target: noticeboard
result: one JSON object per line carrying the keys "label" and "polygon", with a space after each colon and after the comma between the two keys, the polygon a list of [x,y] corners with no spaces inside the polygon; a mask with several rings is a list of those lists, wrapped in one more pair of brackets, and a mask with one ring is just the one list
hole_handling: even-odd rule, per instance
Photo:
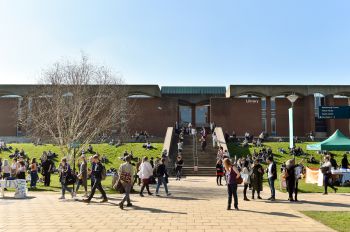
{"label": "noticeboard", "polygon": [[350,106],[319,106],[319,113],[318,117],[321,119],[350,119]]}

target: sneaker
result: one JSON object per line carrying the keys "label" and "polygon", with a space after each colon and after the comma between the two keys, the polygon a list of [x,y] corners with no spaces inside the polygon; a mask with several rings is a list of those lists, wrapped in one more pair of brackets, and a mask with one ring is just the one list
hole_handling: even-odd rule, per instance
{"label": "sneaker", "polygon": [[132,203],[128,203],[127,206],[128,207],[132,207],[134,205]]}
{"label": "sneaker", "polygon": [[145,196],[141,193],[140,192],[140,197],[144,197]]}
{"label": "sneaker", "polygon": [[147,194],[151,196],[154,194],[150,192]]}
{"label": "sneaker", "polygon": [[160,196],[159,193],[155,193],[157,194],[155,195],[159,197]]}
{"label": "sneaker", "polygon": [[117,205],[119,205],[120,209],[122,209],[123,211],[124,207],[122,202],[121,202]]}
{"label": "sneaker", "polygon": [[237,207],[235,207],[235,210],[239,211],[239,208]]}
{"label": "sneaker", "polygon": [[168,193],[165,195],[169,196],[172,194],[170,193]]}
{"label": "sneaker", "polygon": [[62,196],[58,199],[61,200],[65,199],[65,196]]}
{"label": "sneaker", "polygon": [[275,198],[271,198],[270,201],[275,201]]}
{"label": "sneaker", "polygon": [[99,202],[101,203],[108,202],[108,200],[109,199],[105,198],[104,199]]}
{"label": "sneaker", "polygon": [[261,199],[263,199],[259,196],[256,198]]}
{"label": "sneaker", "polygon": [[228,205],[227,210],[231,210],[231,206],[229,206]]}
{"label": "sneaker", "polygon": [[328,193],[323,193],[323,195],[328,195]]}
{"label": "sneaker", "polygon": [[251,201],[247,198],[244,198],[244,201]]}

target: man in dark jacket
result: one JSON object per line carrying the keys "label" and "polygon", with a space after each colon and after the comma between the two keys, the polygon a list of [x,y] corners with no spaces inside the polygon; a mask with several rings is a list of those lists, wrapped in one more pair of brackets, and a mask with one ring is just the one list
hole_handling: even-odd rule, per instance
{"label": "man in dark jacket", "polygon": [[91,175],[94,177],[94,183],[90,194],[88,198],[83,200],[84,202],[89,203],[94,195],[95,194],[96,188],[101,192],[103,200],[102,199],[101,203],[109,201],[108,200],[106,194],[103,188],[101,183],[102,179],[102,176],[103,166],[100,161],[97,154],[93,156],[93,161],[94,165],[93,166]]}
{"label": "man in dark jacket", "polygon": [[271,156],[269,156],[267,160],[268,166],[267,170],[268,178],[268,182],[270,187],[271,193],[271,197],[267,199],[273,201],[275,200],[275,188],[274,183],[277,178],[277,171],[276,164],[273,160],[273,157]]}
{"label": "man in dark jacket", "polygon": [[165,165],[165,159],[163,158],[160,162],[160,164],[157,164],[155,168],[155,173],[157,177],[158,181],[157,182],[156,192],[156,196],[159,196],[159,189],[162,184],[164,185],[164,188],[166,192],[167,197],[168,196],[172,195],[168,192],[167,184],[168,180],[168,176],[167,169]]}

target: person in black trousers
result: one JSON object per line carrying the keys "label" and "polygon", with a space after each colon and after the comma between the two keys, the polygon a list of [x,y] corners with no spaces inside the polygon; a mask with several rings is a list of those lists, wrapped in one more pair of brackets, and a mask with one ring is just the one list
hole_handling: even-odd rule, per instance
{"label": "person in black trousers", "polygon": [[220,158],[217,162],[216,167],[216,177],[217,175],[216,181],[218,186],[220,185],[221,187],[222,183],[222,177],[224,174],[224,168],[222,162],[222,161]]}
{"label": "person in black trousers", "polygon": [[98,155],[94,155],[93,158],[93,163],[94,163],[92,171],[92,175],[94,178],[94,184],[92,188],[91,192],[88,198],[83,200],[84,202],[89,203],[94,195],[96,190],[97,189],[101,192],[103,200],[102,199],[101,203],[109,201],[108,200],[106,194],[103,188],[101,183],[102,179],[102,175],[103,167],[98,157]]}
{"label": "person in black trousers", "polygon": [[269,156],[267,160],[268,166],[267,171],[268,177],[268,181],[271,192],[271,197],[267,199],[273,201],[275,200],[275,187],[274,183],[277,178],[277,171],[276,164],[273,160],[272,156]]}
{"label": "person in black trousers", "polygon": [[295,160],[293,159],[286,161],[286,171],[285,169],[286,175],[286,179],[287,189],[289,196],[288,200],[292,202],[294,201],[293,194],[294,193],[295,193],[296,182],[295,171]]}
{"label": "person in black trousers", "polygon": [[42,174],[44,177],[44,186],[50,186],[51,177],[51,173],[54,165],[52,161],[46,157],[46,158],[47,159],[43,160],[42,165]]}

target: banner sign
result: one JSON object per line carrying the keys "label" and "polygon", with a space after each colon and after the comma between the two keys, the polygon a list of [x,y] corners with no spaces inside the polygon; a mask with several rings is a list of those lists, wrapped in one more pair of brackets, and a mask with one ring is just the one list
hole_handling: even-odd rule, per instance
{"label": "banner sign", "polygon": [[350,106],[319,106],[319,116],[318,114],[319,119],[350,119]]}

